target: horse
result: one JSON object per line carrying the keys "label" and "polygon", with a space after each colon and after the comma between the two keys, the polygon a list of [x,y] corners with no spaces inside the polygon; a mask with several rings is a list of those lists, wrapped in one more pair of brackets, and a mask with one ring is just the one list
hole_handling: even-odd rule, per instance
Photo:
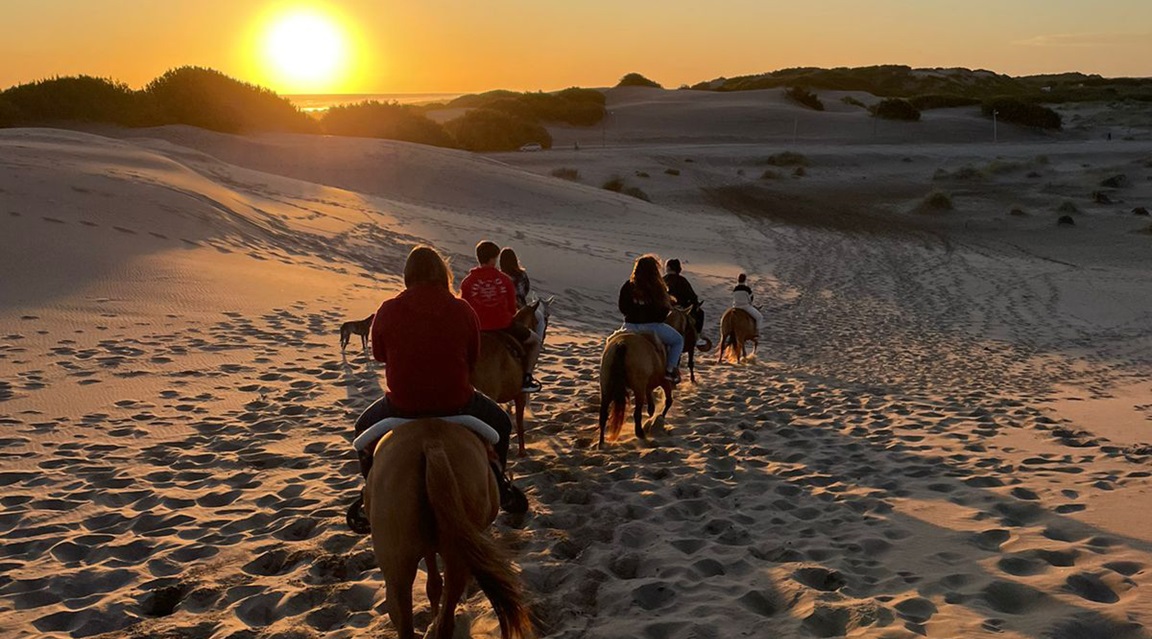
{"label": "horse", "polygon": [[696,383],[694,372],[694,353],[697,349],[704,353],[711,349],[713,345],[710,339],[704,338],[705,344],[698,344],[699,336],[696,330],[695,323],[692,319],[691,314],[697,307],[682,307],[674,306],[664,322],[676,329],[684,339],[685,348],[684,349],[688,356],[688,367],[691,382]]}
{"label": "horse", "polygon": [[627,406],[627,392],[631,389],[634,400],[635,433],[638,439],[647,439],[641,424],[643,407],[647,406],[649,417],[655,412],[654,389],[662,387],[665,397],[665,403],[661,415],[666,416],[673,403],[672,383],[665,376],[666,355],[664,347],[653,335],[633,332],[618,332],[609,337],[602,355],[600,377],[599,447],[603,448],[606,438],[614,442],[619,436]]}
{"label": "horse", "polygon": [[[525,455],[524,412],[528,395],[522,391],[524,374],[523,347],[509,336],[494,332],[483,332],[481,336],[480,352],[472,371],[472,382],[475,388],[500,404],[514,403],[514,413],[519,446],[519,455]],[[547,328],[553,297],[546,300],[538,300],[521,308],[514,317],[513,322],[522,324],[540,335],[542,341]],[[536,310],[543,307],[542,324]]]}
{"label": "horse", "polygon": [[721,324],[718,362],[723,361],[726,350],[730,346],[735,352],[736,363],[740,362],[744,356],[745,343],[749,341],[753,343],[753,355],[758,348],[758,334],[755,321],[751,315],[739,308],[729,308],[724,313],[721,319]]}
{"label": "horse", "polygon": [[[486,530],[499,513],[499,491],[489,463],[489,453],[484,442],[467,428],[431,417],[407,423],[395,428],[377,444],[365,491],[365,508],[370,522],[375,559],[384,576],[389,616],[400,639],[413,639],[413,584],[420,559],[425,559],[428,575],[426,591],[435,619],[428,636],[445,639],[453,636],[456,608],[472,576],[492,604],[504,639],[516,639],[527,636],[532,628],[519,576],[507,553]],[[443,559],[444,573],[442,578],[437,565],[437,554]]]}

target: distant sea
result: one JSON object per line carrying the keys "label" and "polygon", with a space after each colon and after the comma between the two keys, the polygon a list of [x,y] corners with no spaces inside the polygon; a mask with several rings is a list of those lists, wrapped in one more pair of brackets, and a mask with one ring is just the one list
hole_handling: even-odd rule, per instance
{"label": "distant sea", "polygon": [[359,103],[366,101],[392,102],[415,105],[449,101],[464,94],[458,93],[389,93],[387,94],[315,94],[285,95],[294,105],[306,112],[317,112],[326,110],[333,106]]}

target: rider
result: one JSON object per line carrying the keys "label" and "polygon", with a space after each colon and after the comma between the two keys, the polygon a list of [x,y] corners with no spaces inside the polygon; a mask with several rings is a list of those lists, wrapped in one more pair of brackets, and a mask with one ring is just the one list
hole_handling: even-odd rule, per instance
{"label": "rider", "polygon": [[[510,247],[504,247],[500,252],[498,261],[500,270],[511,278],[515,286],[517,308],[522,308],[528,305],[528,298],[531,288],[531,284],[526,271],[521,264],[515,251]],[[540,305],[536,310],[536,324],[537,328],[534,332],[538,333],[542,343],[545,339],[544,330],[546,330],[544,306]]]}
{"label": "rider", "polygon": [[746,274],[740,273],[738,277],[738,282],[733,291],[733,298],[732,307],[743,310],[753,318],[757,329],[763,318],[760,310],[753,305],[753,294],[751,289],[746,282]]}
{"label": "rider", "polygon": [[671,302],[666,284],[660,275],[659,258],[653,255],[644,255],[636,260],[630,279],[623,284],[620,290],[618,304],[619,310],[624,316],[624,330],[655,333],[668,350],[666,376],[673,384],[679,381],[678,364],[684,345],[683,338],[678,331],[671,326],[664,323],[671,309]]}
{"label": "rider", "polygon": [[512,321],[517,311],[515,284],[510,277],[495,267],[501,250],[494,242],[485,240],[476,245],[476,255],[479,266],[473,268],[461,283],[461,297],[472,307],[479,319],[481,331],[504,331],[523,345],[526,351],[525,371],[522,388],[523,392],[537,392],[542,386],[531,376],[543,345],[538,335],[529,329]]}
{"label": "rider", "polygon": [[702,335],[704,319],[704,313],[700,305],[700,300],[688,280],[681,274],[682,270],[680,259],[669,259],[666,263],[666,272],[664,279],[670,295],[677,306],[689,309],[689,314],[693,321],[698,335]]}
{"label": "rider", "polygon": [[[357,435],[386,417],[421,417],[471,415],[490,425],[500,436],[496,448],[500,467],[493,466],[500,492],[502,506],[507,507],[512,498],[521,494],[511,483],[505,473],[512,424],[508,415],[499,405],[471,387],[471,371],[479,352],[479,323],[470,306],[452,294],[452,275],[442,257],[430,246],[417,246],[409,254],[404,269],[405,291],[381,304],[371,327],[372,353],[376,360],[386,363],[387,393],[364,411],[356,421],[355,430]],[[362,493],[349,510],[349,521],[357,520],[367,530]],[[372,451],[360,453],[361,474],[367,477],[372,464]]]}

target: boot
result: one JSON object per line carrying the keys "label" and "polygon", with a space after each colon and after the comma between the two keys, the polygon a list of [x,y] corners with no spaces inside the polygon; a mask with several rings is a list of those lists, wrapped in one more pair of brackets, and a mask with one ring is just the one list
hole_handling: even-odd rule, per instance
{"label": "boot", "polygon": [[370,522],[367,517],[364,507],[364,493],[362,488],[357,497],[349,507],[346,513],[346,522],[349,528],[356,534],[364,535],[371,532]]}
{"label": "boot", "polygon": [[520,515],[528,512],[529,506],[526,495],[518,488],[513,485],[510,478],[493,463],[491,466],[497,481],[500,497],[500,501],[501,509],[508,513]]}

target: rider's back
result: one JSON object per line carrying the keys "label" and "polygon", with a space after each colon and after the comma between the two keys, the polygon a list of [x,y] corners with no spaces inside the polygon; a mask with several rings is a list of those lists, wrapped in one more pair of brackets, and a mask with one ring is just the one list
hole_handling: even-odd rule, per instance
{"label": "rider's back", "polygon": [[479,266],[472,269],[461,283],[461,296],[474,310],[479,320],[480,330],[486,331],[504,329],[510,325],[517,310],[516,302],[515,285],[509,276],[492,266]]}

